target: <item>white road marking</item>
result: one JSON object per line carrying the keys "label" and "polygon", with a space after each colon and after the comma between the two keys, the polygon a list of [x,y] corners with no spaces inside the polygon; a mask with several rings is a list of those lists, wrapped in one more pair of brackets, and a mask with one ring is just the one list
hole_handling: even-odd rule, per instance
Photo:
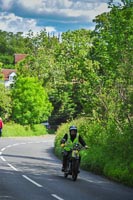
{"label": "white road marking", "polygon": [[[34,142],[20,143],[16,143],[12,145],[9,145],[4,148],[1,149],[0,154],[1,155],[2,155],[2,152],[6,150],[6,149],[11,147],[20,145],[25,144],[23,145],[27,144],[38,143],[43,143],[41,142],[45,143],[48,141],[42,141],[40,142]],[[38,187],[44,187],[42,185],[29,178],[28,176],[24,175],[21,176],[30,182]],[[51,194],[51,196],[58,200],[64,200],[64,199],[55,194]],[[8,163],[6,164],[14,170],[17,171],[19,170],[17,169],[12,165]],[[2,161],[6,161],[6,160],[3,156],[0,156],[0,157]]]}
{"label": "white road marking", "polygon": [[95,183],[99,184],[104,183],[108,183],[107,179],[106,181],[104,180],[100,180],[102,181],[98,180],[94,180],[96,179],[92,180],[88,178],[89,179],[79,176],[80,178],[81,179],[90,183]]}
{"label": "white road marking", "polygon": [[8,148],[12,147],[12,145],[8,145],[8,146],[5,147]]}
{"label": "white road marking", "polygon": [[39,184],[25,175],[22,175],[23,177],[35,185],[39,187],[43,187],[43,186]]}
{"label": "white road marking", "polygon": [[2,156],[0,156],[1,160],[3,160],[5,162],[6,161],[4,157]]}
{"label": "white road marking", "polygon": [[18,171],[14,166],[8,163],[8,167],[9,165],[13,170]]}
{"label": "white road marking", "polygon": [[2,148],[1,151],[3,151],[7,148]]}
{"label": "white road marking", "polygon": [[65,200],[55,194],[52,194],[50,195],[59,200]]}
{"label": "white road marking", "polygon": [[13,146],[17,146],[21,144],[18,143],[16,143],[11,146],[12,147]]}

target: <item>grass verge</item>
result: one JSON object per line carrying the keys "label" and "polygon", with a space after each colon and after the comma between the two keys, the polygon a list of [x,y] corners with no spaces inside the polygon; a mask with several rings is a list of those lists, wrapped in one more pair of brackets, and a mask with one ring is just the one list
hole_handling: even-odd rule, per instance
{"label": "grass verge", "polygon": [[38,124],[33,126],[35,127],[31,128],[30,126],[23,126],[18,124],[12,123],[8,123],[4,125],[2,133],[2,137],[23,137],[36,136],[40,136],[44,135],[48,133],[47,130],[44,125]]}

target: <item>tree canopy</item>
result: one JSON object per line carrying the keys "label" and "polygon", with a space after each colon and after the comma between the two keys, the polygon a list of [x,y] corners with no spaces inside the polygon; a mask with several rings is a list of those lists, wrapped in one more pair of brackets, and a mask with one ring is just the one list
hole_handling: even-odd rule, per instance
{"label": "tree canopy", "polygon": [[11,115],[12,110],[11,101],[11,92],[3,86],[5,85],[1,83],[0,84],[0,116],[5,119],[8,120],[9,120],[9,119]]}
{"label": "tree canopy", "polygon": [[12,116],[14,121],[20,124],[25,125],[29,124],[32,125],[37,124],[46,120],[48,120],[49,115],[51,114],[52,108],[52,104],[49,102],[47,94],[44,89],[41,85],[36,78],[30,77],[19,77],[16,82],[12,90],[13,105]]}
{"label": "tree canopy", "polygon": [[[133,62],[132,53],[133,46],[132,42],[133,36],[132,32],[133,28],[133,5],[131,1],[127,0],[123,0],[118,5],[111,0],[109,3],[110,12],[99,15],[94,19],[96,25],[94,31],[84,29],[72,31],[68,31],[62,34],[61,38],[51,37],[47,34],[45,29],[36,35],[35,36],[31,30],[26,37],[22,37],[22,33],[13,34],[0,31],[1,38],[0,43],[4,55],[9,56],[17,51],[28,54],[24,60],[20,62],[15,66],[17,70],[17,75],[23,77],[31,77],[38,78],[47,94],[49,99],[53,106],[53,110],[50,119],[52,123],[59,124],[75,118],[79,116],[87,116],[95,120],[103,122],[104,125],[110,120],[114,120],[118,127],[122,130],[123,123],[128,123],[129,126],[132,126],[132,67]],[[6,64],[3,58],[1,62]],[[6,49],[6,41],[8,43]]]}

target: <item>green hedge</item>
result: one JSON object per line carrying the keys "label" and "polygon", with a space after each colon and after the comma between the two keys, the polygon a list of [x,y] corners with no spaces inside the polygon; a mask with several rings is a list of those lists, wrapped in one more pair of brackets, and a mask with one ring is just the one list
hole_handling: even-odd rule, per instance
{"label": "green hedge", "polygon": [[117,181],[130,186],[133,186],[133,146],[131,141],[132,137],[132,133],[128,126],[124,126],[124,133],[121,133],[113,121],[108,122],[106,126],[99,123],[91,121],[87,118],[82,118],[66,124],[62,124],[58,129],[56,134],[55,143],[55,154],[60,158],[62,158],[62,149],[60,146],[60,141],[64,134],[69,132],[69,126],[73,124],[78,127],[78,131],[82,137],[83,137],[90,149],[83,151],[82,152],[81,167],[86,170],[95,172],[95,173],[104,175],[108,177],[113,180]]}
{"label": "green hedge", "polygon": [[45,126],[41,125],[42,124],[34,125],[35,126],[31,128],[30,126],[23,126],[18,124],[12,123],[6,123],[8,124],[4,124],[3,130],[2,133],[2,137],[18,137],[22,136],[20,137],[34,136],[38,136],[47,134],[47,130],[46,130]]}

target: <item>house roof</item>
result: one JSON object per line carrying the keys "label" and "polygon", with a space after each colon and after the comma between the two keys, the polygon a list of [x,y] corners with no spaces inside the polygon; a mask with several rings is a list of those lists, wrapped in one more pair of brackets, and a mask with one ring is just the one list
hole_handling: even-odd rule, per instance
{"label": "house roof", "polygon": [[9,78],[10,74],[14,72],[15,74],[16,72],[16,70],[14,69],[2,69],[1,72],[3,75],[5,81],[8,80],[9,80]]}
{"label": "house roof", "polygon": [[24,59],[27,55],[28,54],[15,54],[15,64],[20,61]]}

